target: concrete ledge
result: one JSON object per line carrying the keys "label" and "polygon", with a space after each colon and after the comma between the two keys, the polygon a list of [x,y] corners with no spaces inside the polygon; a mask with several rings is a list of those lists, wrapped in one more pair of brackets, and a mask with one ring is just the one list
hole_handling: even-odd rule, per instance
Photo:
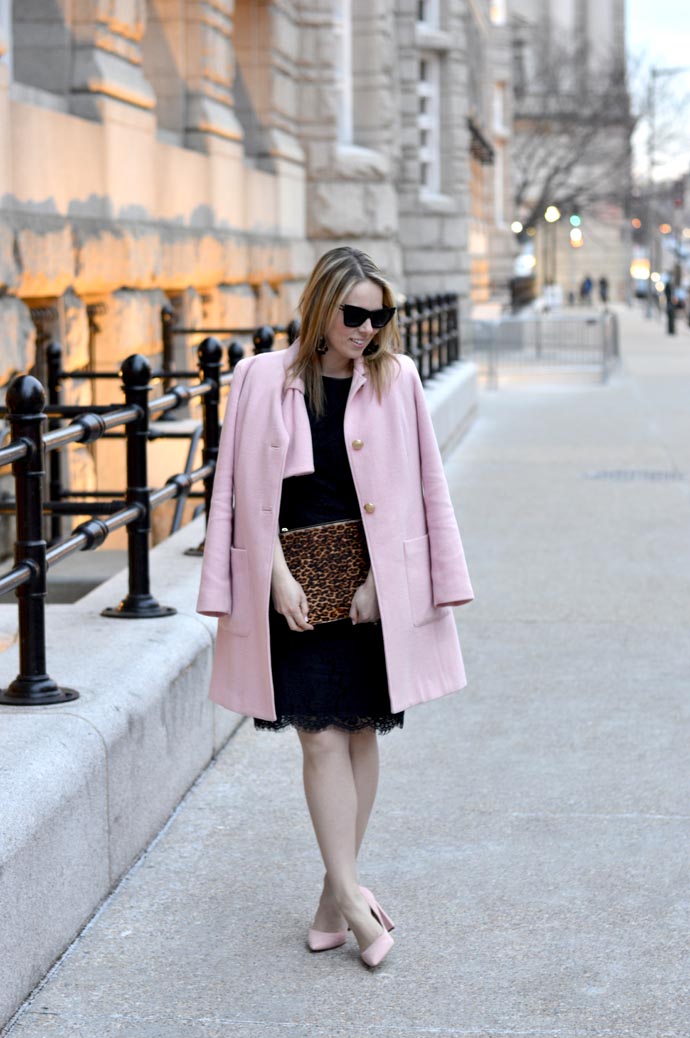
{"label": "concrete ledge", "polygon": [[477,367],[472,361],[461,360],[449,366],[425,384],[425,392],[432,416],[435,431],[442,455],[445,457],[460,440],[469,427],[475,416],[477,407]]}
{"label": "concrete ledge", "polygon": [[[87,921],[95,909],[164,824],[176,804],[242,719],[210,703],[207,696],[215,622],[194,612],[201,560],[183,555],[185,548],[200,543],[204,529],[201,517],[154,550],[151,560],[152,590],[161,603],[178,608],[177,616],[131,621],[101,618],[100,609],[117,604],[126,591],[126,573],[119,574],[73,605],[47,607],[47,672],[61,685],[78,689],[81,697],[72,703],[38,708],[0,707],[0,781],[4,790],[0,839],[0,1021],[6,1021]],[[4,688],[18,672],[15,606],[0,606],[0,628],[9,647],[0,655],[0,683]]]}
{"label": "concrete ledge", "polygon": [[[204,518],[198,518],[151,553],[151,588],[159,603],[177,608],[175,617],[134,621],[100,617],[102,608],[116,605],[126,594],[127,575],[124,570],[74,604],[47,606],[47,671],[55,681],[80,691],[80,699],[68,704],[34,708],[0,707],[0,782],[4,791],[0,832],[0,1026],[8,1020],[82,928],[105,897],[159,831],[178,802],[243,719],[211,703],[207,697],[216,621],[194,612],[201,560],[183,553],[203,540]],[[427,392],[439,441],[445,454],[457,442],[476,411],[476,368],[462,361],[429,382]],[[0,686],[5,687],[18,673],[17,616],[15,604],[0,605]]]}

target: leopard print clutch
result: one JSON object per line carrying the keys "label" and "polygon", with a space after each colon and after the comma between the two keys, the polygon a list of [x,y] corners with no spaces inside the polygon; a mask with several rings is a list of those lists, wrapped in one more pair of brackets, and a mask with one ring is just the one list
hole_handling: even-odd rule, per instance
{"label": "leopard print clutch", "polygon": [[284,556],[291,573],[304,589],[308,605],[308,619],[311,624],[320,624],[348,618],[354,592],[366,579],[370,564],[362,522],[358,520],[332,522],[289,530],[283,529],[280,535]]}

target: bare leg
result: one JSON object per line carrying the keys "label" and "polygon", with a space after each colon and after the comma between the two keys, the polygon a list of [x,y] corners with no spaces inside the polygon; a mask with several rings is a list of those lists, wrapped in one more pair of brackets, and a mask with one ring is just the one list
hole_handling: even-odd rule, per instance
{"label": "bare leg", "polygon": [[[358,793],[350,750],[350,733],[330,728],[320,732],[298,732],[303,751],[305,793],[315,833],[329,880],[330,891],[340,911],[350,925],[361,948],[365,948],[381,934],[381,928],[371,914],[358,889],[356,859],[358,831]],[[343,925],[337,926],[323,929],[340,929]]]}
{"label": "bare leg", "polygon": [[379,773],[379,759],[377,735],[374,728],[366,728],[350,734],[350,755],[357,794],[356,847],[356,855],[358,854],[365,834],[377,792]]}
{"label": "bare leg", "polygon": [[[355,840],[355,857],[359,852],[367,827],[377,792],[379,771],[379,760],[377,734],[374,728],[366,728],[349,734],[349,750],[357,797],[357,810]],[[315,929],[327,932],[334,932],[344,929],[346,924],[337,904],[327,871],[324,877],[323,889],[313,925]]]}

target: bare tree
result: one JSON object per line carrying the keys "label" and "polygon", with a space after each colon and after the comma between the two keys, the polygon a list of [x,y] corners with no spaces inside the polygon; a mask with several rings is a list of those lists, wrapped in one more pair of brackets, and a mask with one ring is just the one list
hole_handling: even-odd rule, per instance
{"label": "bare tree", "polygon": [[566,211],[604,201],[625,205],[630,189],[630,140],[636,119],[631,110],[626,63],[599,55],[595,68],[591,51],[585,43],[565,44],[553,38],[552,34],[517,21],[513,27],[515,133],[512,154],[516,214],[525,226],[536,223],[550,204]]}

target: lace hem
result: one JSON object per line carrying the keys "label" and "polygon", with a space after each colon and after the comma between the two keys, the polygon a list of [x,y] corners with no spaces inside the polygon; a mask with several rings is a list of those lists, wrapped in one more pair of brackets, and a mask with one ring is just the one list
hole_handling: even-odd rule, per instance
{"label": "lace hem", "polygon": [[380,734],[385,734],[396,728],[402,728],[404,721],[404,711],[399,713],[385,715],[380,717],[343,717],[288,715],[280,715],[276,721],[271,721],[255,718],[254,725],[257,730],[279,731],[291,726],[307,731],[322,731],[329,727],[335,727],[343,731],[354,732],[368,728],[372,728]]}

